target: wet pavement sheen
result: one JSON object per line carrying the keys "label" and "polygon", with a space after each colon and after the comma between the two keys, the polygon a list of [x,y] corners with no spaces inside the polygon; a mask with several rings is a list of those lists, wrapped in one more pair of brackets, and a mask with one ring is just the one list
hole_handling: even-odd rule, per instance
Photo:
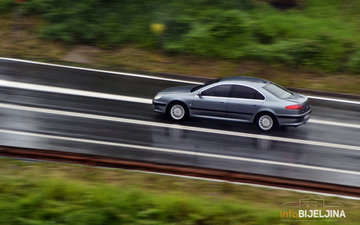
{"label": "wet pavement sheen", "polygon": [[[247,161],[235,159],[225,159],[188,154],[173,153],[125,147],[119,147],[101,144],[86,143],[14,134],[0,133],[0,138],[2,145],[74,152],[164,163],[222,169],[277,176],[356,186],[360,187],[360,151],[337,148],[245,137],[241,137],[203,132],[136,124],[99,120],[2,108],[0,106],[0,129],[23,131],[35,133],[127,144],[185,151],[193,153],[205,153],[246,158],[254,161]],[[160,90],[172,86],[181,85],[180,83],[76,70],[11,62],[0,61],[0,79],[37,84],[146,98],[151,98]],[[0,103],[5,103],[42,108],[107,116],[170,124],[178,124],[159,114],[153,112],[151,104],[136,103],[93,98],[18,89],[0,87]],[[267,135],[271,136],[356,146],[360,147],[360,129],[309,123],[297,128],[281,128]],[[359,124],[360,111],[343,109],[334,103],[318,104],[314,101],[312,118],[354,124]],[[199,119],[189,119],[180,125],[262,135],[254,126],[237,123]],[[257,162],[253,160],[262,160],[299,165],[321,167],[320,169],[313,169]],[[344,173],[332,171],[325,171],[321,168],[358,172],[356,174]]]}

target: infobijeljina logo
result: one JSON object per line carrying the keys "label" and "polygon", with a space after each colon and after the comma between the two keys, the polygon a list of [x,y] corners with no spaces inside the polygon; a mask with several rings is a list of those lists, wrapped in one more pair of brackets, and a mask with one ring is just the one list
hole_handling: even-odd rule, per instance
{"label": "infobijeljina logo", "polygon": [[282,210],[281,209],[280,216],[284,221],[311,220],[333,220],[339,218],[346,218],[346,212],[342,209],[343,205],[339,203],[331,203],[325,202],[325,200],[322,196],[316,195],[305,195],[296,202],[287,202],[281,205],[284,207],[296,208],[298,209]]}

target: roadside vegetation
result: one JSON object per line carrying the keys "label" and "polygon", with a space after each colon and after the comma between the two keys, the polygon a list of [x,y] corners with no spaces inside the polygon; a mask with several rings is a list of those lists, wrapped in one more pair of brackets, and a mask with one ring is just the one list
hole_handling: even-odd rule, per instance
{"label": "roadside vegetation", "polygon": [[[195,0],[116,1],[84,0],[74,1],[32,0],[22,3],[16,3],[12,0],[0,0],[1,43],[0,55],[5,56],[32,59],[44,61],[77,61],[94,65],[161,72],[187,74],[197,76],[220,77],[232,75],[256,76],[273,80],[285,86],[360,94],[358,86],[360,82],[360,34],[359,28],[360,3],[350,0],[338,1],[308,0],[288,1],[297,3],[287,10],[275,7],[272,0],[231,0],[227,1]],[[90,60],[73,60],[66,56],[79,47],[89,49],[82,52]]]}
{"label": "roadside vegetation", "polygon": [[[182,224],[195,224],[199,225],[212,224],[217,225],[224,224],[290,224],[305,225],[310,221],[285,221],[280,216],[281,210],[286,211],[290,209],[280,205],[286,202],[295,202],[306,194],[284,191],[235,185],[227,183],[203,181],[110,169],[104,169],[63,164],[41,163],[32,163],[6,159],[0,159],[0,218],[1,224],[12,225],[53,225],[57,224],[96,225],[127,224],[145,225]],[[359,218],[360,202],[355,200],[348,200],[323,196],[327,202],[341,203],[346,214],[346,218],[338,218],[333,221],[320,221],[310,222],[314,224],[358,224]]]}
{"label": "roadside vegetation", "polygon": [[[134,43],[147,48],[160,48],[169,52],[186,53],[214,57],[232,59],[252,59],[270,63],[278,63],[295,67],[313,68],[333,72],[345,71],[356,73],[360,73],[360,45],[359,30],[360,22],[357,18],[360,14],[360,2],[351,0],[328,0],[287,1],[297,3],[292,9],[282,10],[268,3],[282,1],[248,0],[230,0],[226,1],[196,0],[113,1],[87,0],[72,1],[68,0],[59,1],[55,0],[33,0],[18,4],[24,15],[40,15],[47,22],[39,30],[39,37],[47,39],[57,40],[70,44],[89,44],[104,48],[114,48],[123,44]],[[10,11],[13,0],[2,0],[2,11]],[[156,26],[152,31],[149,27],[153,24],[163,24],[166,30],[159,29],[156,33]]]}

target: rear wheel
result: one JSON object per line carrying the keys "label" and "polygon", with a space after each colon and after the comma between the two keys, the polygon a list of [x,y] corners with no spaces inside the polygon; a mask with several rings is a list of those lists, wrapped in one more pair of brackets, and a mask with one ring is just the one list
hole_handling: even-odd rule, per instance
{"label": "rear wheel", "polygon": [[268,132],[273,130],[276,127],[277,123],[276,119],[275,118],[272,114],[268,113],[265,113],[258,115],[256,121],[256,125],[258,129],[264,132]]}
{"label": "rear wheel", "polygon": [[172,103],[168,108],[168,114],[173,120],[180,121],[185,120],[188,116],[188,111],[185,105],[185,104],[178,102],[174,102],[176,103]]}

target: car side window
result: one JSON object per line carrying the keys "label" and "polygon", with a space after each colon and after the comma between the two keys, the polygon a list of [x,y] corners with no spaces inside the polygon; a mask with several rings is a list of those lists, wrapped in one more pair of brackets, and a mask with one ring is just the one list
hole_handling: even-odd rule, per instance
{"label": "car side window", "polygon": [[230,97],[237,98],[254,99],[260,100],[264,100],[265,98],[263,95],[256,90],[252,88],[244,86],[238,85],[234,85],[232,90],[230,94]]}
{"label": "car side window", "polygon": [[201,93],[202,96],[206,96],[223,97],[228,97],[229,93],[230,90],[232,85],[220,85],[208,89],[202,92]]}

